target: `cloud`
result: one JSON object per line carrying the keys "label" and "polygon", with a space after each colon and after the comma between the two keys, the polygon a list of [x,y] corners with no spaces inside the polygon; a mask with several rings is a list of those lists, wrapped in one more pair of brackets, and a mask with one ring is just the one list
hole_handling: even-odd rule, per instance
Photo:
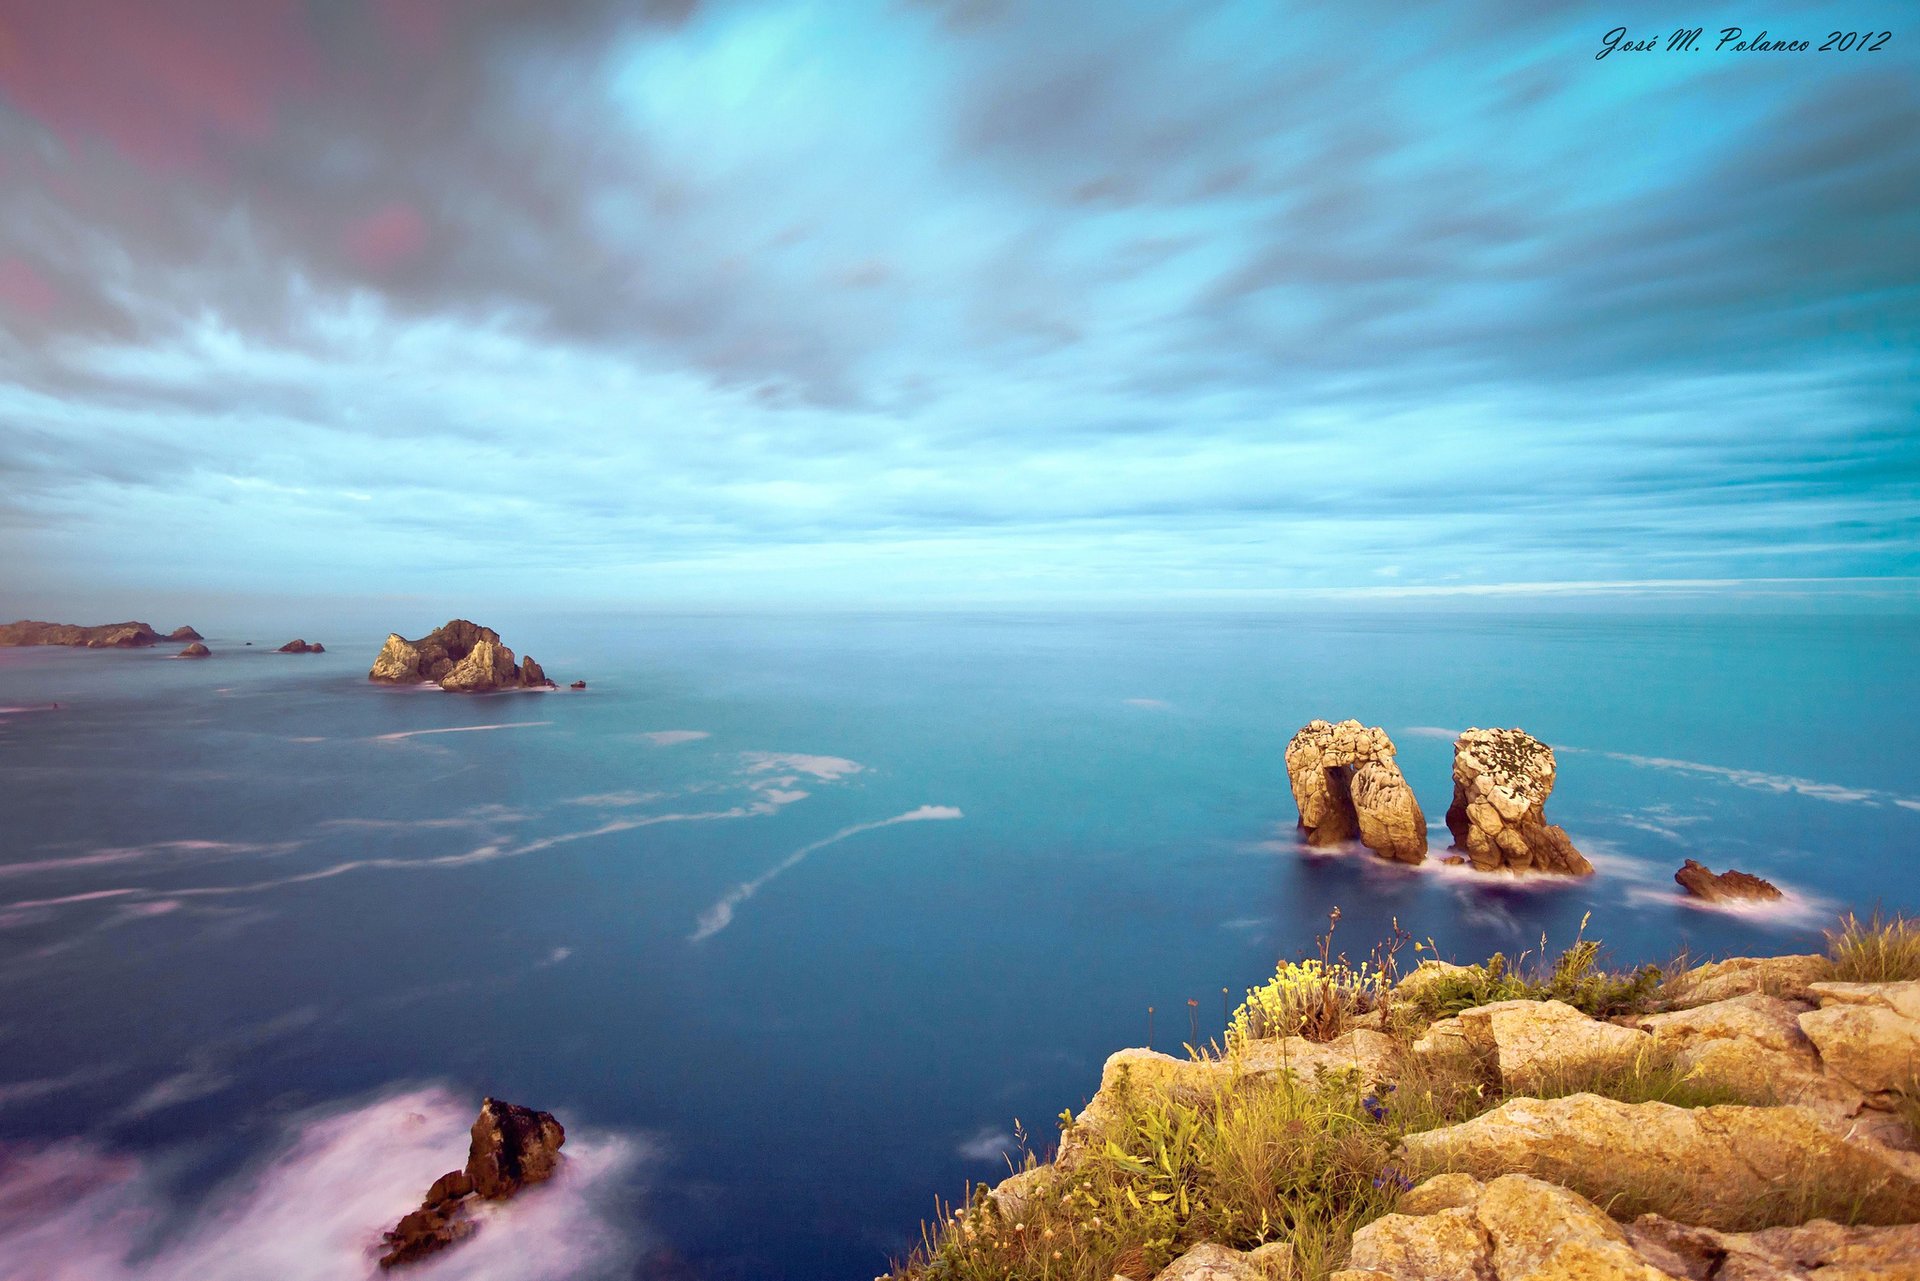
{"label": "cloud", "polygon": [[980,1162],[997,1162],[1018,1148],[1018,1142],[1012,1134],[997,1126],[990,1125],[983,1127],[956,1147],[955,1152],[965,1160]]}
{"label": "cloud", "polygon": [[[311,1114],[292,1123],[259,1166],[199,1205],[179,1205],[167,1191],[160,1167],[76,1141],[10,1151],[0,1170],[0,1249],[19,1276],[87,1278],[91,1281],[241,1281],[266,1276],[301,1281],[374,1276],[379,1233],[416,1206],[425,1189],[464,1155],[473,1107],[440,1087],[396,1093],[350,1110]],[[502,1276],[554,1281],[625,1275],[642,1245],[623,1224],[627,1189],[648,1151],[636,1138],[571,1126],[559,1173],[504,1204],[480,1207],[480,1230],[460,1247],[414,1267],[425,1280]],[[185,1213],[185,1222],[156,1241],[153,1228]]]}

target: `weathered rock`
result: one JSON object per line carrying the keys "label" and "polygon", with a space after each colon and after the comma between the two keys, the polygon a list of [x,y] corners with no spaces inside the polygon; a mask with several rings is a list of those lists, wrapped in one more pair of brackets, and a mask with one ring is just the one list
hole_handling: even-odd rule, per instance
{"label": "weathered rock", "polygon": [[194,642],[182,650],[174,657],[183,658],[204,658],[212,656],[212,652],[204,643]]}
{"label": "weathered rock", "polygon": [[1393,989],[1396,999],[1416,1000],[1431,987],[1458,976],[1469,976],[1477,970],[1484,972],[1483,967],[1459,965],[1437,959],[1426,959],[1398,980]]}
{"label": "weathered rock", "polygon": [[1759,877],[1733,869],[1717,875],[1707,866],[1689,857],[1673,877],[1690,895],[1708,901],[1768,901],[1782,898],[1781,891],[1771,883]]}
{"label": "weathered rock", "polygon": [[443,689],[460,692],[476,692],[548,683],[536,664],[532,667],[538,678],[530,680],[495,631],[458,618],[414,642],[390,633],[369,673],[369,679],[393,683],[437,682]]}
{"label": "weathered rock", "polygon": [[[163,639],[150,625],[136,621],[94,626],[63,624],[24,620],[0,626],[0,647],[40,646],[44,645],[98,648],[140,648],[155,645]],[[189,639],[185,635],[164,639]],[[198,639],[198,633],[193,633],[192,639]]]}
{"label": "weathered rock", "polygon": [[1791,1000],[1815,1001],[1811,985],[1830,977],[1832,968],[1829,959],[1818,955],[1802,954],[1762,958],[1737,958],[1702,965],[1677,976],[1670,989],[1672,1003],[1679,1008],[1702,1005],[1750,993],[1759,993]]}
{"label": "weathered rock", "polygon": [[384,1234],[386,1249],[378,1264],[384,1269],[418,1260],[458,1242],[478,1229],[478,1224],[466,1215],[468,1198],[508,1199],[526,1184],[542,1181],[554,1174],[565,1137],[563,1128],[553,1115],[486,1098],[471,1131],[467,1166],[443,1175],[432,1184],[420,1208],[403,1217],[395,1227]]}
{"label": "weathered rock", "polygon": [[1821,1008],[1798,1015],[1799,1026],[1816,1048],[1827,1071],[1866,1093],[1912,1092],[1920,1075],[1920,980],[1886,983],[1815,982],[1810,988]]}
{"label": "weathered rock", "polygon": [[292,654],[312,654],[325,652],[323,645],[316,643],[310,644],[303,639],[297,639],[280,646],[277,652]]}
{"label": "weathered rock", "polygon": [[569,688],[576,690],[583,690],[587,688],[587,683],[583,680],[575,680],[570,684]]}
{"label": "weathered rock", "polygon": [[1564,830],[1544,821],[1544,805],[1554,786],[1556,765],[1552,749],[1520,729],[1469,729],[1455,741],[1454,796],[1445,818],[1456,845],[1478,870],[1540,871],[1568,875],[1590,875],[1592,864],[1575,848]]}
{"label": "weathered rock", "polygon": [[537,687],[554,688],[556,683],[549,679],[539,665],[530,655],[521,660],[520,684],[524,687],[533,688]]}
{"label": "weathered rock", "polygon": [[190,626],[181,626],[166,635],[164,639],[168,641],[183,641],[188,642],[205,640],[203,636]]}
{"label": "weathered rock", "polygon": [[1836,1117],[1853,1117],[1864,1103],[1860,1091],[1823,1071],[1820,1055],[1798,1023],[1804,1005],[1756,992],[1700,1006],[1641,1018],[1637,1026],[1653,1036],[1656,1053],[1696,1080],[1734,1090],[1748,1101],[1793,1103]]}
{"label": "weathered rock", "polygon": [[1571,1073],[1626,1067],[1653,1045],[1648,1033],[1597,1020],[1560,1001],[1509,1000],[1462,1011],[1457,1017],[1459,1031],[1468,1049],[1493,1066],[1502,1084],[1510,1091],[1531,1090]]}
{"label": "weathered rock", "polygon": [[1215,1244],[1201,1244],[1191,1248],[1157,1274],[1154,1281],[1270,1281],[1270,1273],[1245,1253]]}
{"label": "weathered rock", "polygon": [[1186,1103],[1208,1102],[1241,1083],[1289,1076],[1308,1085],[1335,1074],[1352,1073],[1359,1084],[1370,1085],[1382,1078],[1394,1052],[1393,1039],[1378,1031],[1356,1029],[1325,1043],[1295,1037],[1256,1039],[1226,1058],[1194,1060],[1138,1048],[1118,1050],[1105,1061],[1099,1090],[1061,1138],[1059,1161],[1070,1164],[1082,1151],[1103,1141],[1106,1126],[1121,1112],[1126,1095],[1145,1093],[1166,1095]]}
{"label": "weathered rock", "polygon": [[1349,1271],[1401,1281],[1437,1281],[1441,1278],[1486,1281],[1667,1281],[1670,1275],[1648,1265],[1630,1243],[1624,1230],[1592,1203],[1565,1188],[1523,1175],[1506,1175],[1485,1184],[1451,1188],[1450,1205],[1428,1211],[1389,1214],[1361,1228],[1353,1237]]}
{"label": "weathered rock", "polygon": [[1644,1257],[1673,1276],[1693,1281],[1864,1281],[1868,1278],[1907,1281],[1920,1277],[1920,1225],[1846,1227],[1826,1219],[1746,1233],[1728,1233],[1676,1222],[1654,1215],[1643,1215],[1625,1228],[1628,1239]]}
{"label": "weathered rock", "polygon": [[484,1199],[501,1199],[513,1195],[523,1184],[543,1181],[554,1173],[565,1137],[563,1126],[549,1113],[540,1112],[487,1097],[471,1131],[471,1145],[466,1171],[476,1194]]}
{"label": "weathered rock", "polygon": [[1920,1219],[1920,1159],[1859,1135],[1845,1140],[1816,1114],[1798,1106],[1682,1108],[1656,1102],[1629,1104],[1588,1093],[1550,1100],[1516,1098],[1479,1117],[1456,1125],[1405,1137],[1403,1159],[1417,1170],[1462,1170],[1482,1177],[1521,1172],[1564,1185],[1622,1212],[1652,1211],[1713,1227],[1736,1230],[1841,1204],[1864,1222],[1885,1223]]}
{"label": "weathered rock", "polygon": [[1333,845],[1355,838],[1384,859],[1417,864],[1424,860],[1427,850],[1426,822],[1418,803],[1395,761],[1395,748],[1384,730],[1349,720],[1334,724],[1316,718],[1297,732],[1284,752],[1290,785],[1299,811],[1299,825],[1309,846]]}

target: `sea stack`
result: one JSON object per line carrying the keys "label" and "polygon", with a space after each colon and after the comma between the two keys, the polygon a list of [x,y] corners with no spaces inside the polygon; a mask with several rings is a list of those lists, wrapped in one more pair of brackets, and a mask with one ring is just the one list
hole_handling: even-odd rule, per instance
{"label": "sea stack", "polygon": [[212,652],[205,644],[196,641],[185,648],[174,657],[180,658],[193,659],[210,657]]}
{"label": "sea stack", "polygon": [[458,618],[412,642],[395,633],[390,634],[369,673],[370,680],[392,683],[438,683],[442,689],[458,692],[480,692],[516,688],[553,688],[554,684],[531,657],[517,664],[512,650],[504,645],[496,631]]}
{"label": "sea stack", "polygon": [[1565,831],[1544,821],[1544,805],[1554,786],[1556,762],[1551,748],[1520,729],[1470,729],[1456,739],[1453,770],[1454,796],[1445,818],[1456,846],[1478,870],[1535,871],[1577,876],[1591,875],[1594,867],[1574,846]]}
{"label": "sea stack", "polygon": [[1772,901],[1782,898],[1782,892],[1769,881],[1745,872],[1731,869],[1717,875],[1705,865],[1689,857],[1673,877],[1691,896],[1707,901]]}
{"label": "sea stack", "polygon": [[292,654],[316,654],[325,652],[324,646],[318,643],[310,644],[303,639],[297,639],[280,646],[277,652]]}
{"label": "sea stack", "polygon": [[205,640],[203,636],[190,626],[183,626],[172,630],[164,639],[171,641],[195,642]]}
{"label": "sea stack", "polygon": [[472,1128],[469,1155],[465,1168],[444,1174],[432,1184],[420,1208],[405,1216],[383,1236],[388,1251],[378,1261],[385,1270],[429,1256],[472,1234],[480,1226],[466,1214],[469,1199],[505,1200],[528,1184],[546,1180],[556,1171],[565,1137],[564,1127],[550,1114],[487,1097]]}
{"label": "sea stack", "polygon": [[1427,852],[1426,822],[1418,802],[1397,765],[1394,745],[1384,730],[1351,719],[1335,724],[1316,718],[1297,732],[1284,752],[1290,786],[1299,811],[1299,825],[1309,846],[1335,845],[1355,838],[1384,859],[1412,864],[1423,862]]}

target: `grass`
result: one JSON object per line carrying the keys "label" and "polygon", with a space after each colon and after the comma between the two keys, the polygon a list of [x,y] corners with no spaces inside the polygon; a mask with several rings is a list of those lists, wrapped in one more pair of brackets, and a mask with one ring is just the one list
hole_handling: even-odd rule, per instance
{"label": "grass", "polygon": [[1644,1050],[1630,1062],[1618,1064],[1599,1064],[1559,1069],[1533,1081],[1523,1095],[1548,1100],[1584,1093],[1596,1094],[1627,1103],[1658,1102],[1689,1109],[1727,1104],[1767,1106],[1778,1101],[1772,1097],[1755,1097],[1723,1083],[1708,1082],[1676,1066],[1670,1059]]}
{"label": "grass", "polygon": [[1848,982],[1888,982],[1920,979],[1920,922],[1901,914],[1885,916],[1877,908],[1864,923],[1851,911],[1835,927],[1825,933],[1836,981]]}
{"label": "grass", "polygon": [[1543,936],[1539,953],[1528,951],[1511,963],[1503,953],[1495,953],[1484,962],[1425,982],[1408,1002],[1402,1022],[1420,1026],[1474,1007],[1507,1000],[1559,1000],[1599,1019],[1649,1011],[1656,1004],[1666,973],[1660,966],[1646,965],[1627,972],[1600,968],[1601,942],[1579,937],[1550,963],[1546,961],[1546,941]]}
{"label": "grass", "polygon": [[1330,913],[1328,930],[1316,938],[1318,958],[1279,962],[1272,980],[1247,992],[1247,999],[1230,1019],[1225,1038],[1228,1049],[1253,1040],[1297,1035],[1316,1042],[1332,1041],[1353,1027],[1357,1019],[1388,1004],[1397,971],[1394,957],[1408,937],[1395,923],[1389,939],[1373,948],[1371,956],[1355,968],[1344,954],[1332,954],[1333,937],[1341,916],[1338,907]]}

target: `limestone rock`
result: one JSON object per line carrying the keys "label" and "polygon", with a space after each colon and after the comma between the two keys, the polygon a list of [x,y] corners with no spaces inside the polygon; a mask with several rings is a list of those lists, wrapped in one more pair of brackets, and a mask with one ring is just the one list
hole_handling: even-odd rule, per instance
{"label": "limestone rock", "polygon": [[1736,958],[1692,968],[1676,978],[1672,986],[1672,1003],[1681,1008],[1707,1004],[1750,993],[1760,993],[1785,999],[1815,1001],[1811,985],[1831,976],[1831,962],[1824,956],[1803,954],[1761,958]]}
{"label": "limestone rock", "polygon": [[1564,830],[1544,821],[1544,805],[1554,786],[1556,765],[1552,749],[1520,729],[1469,729],[1455,741],[1454,796],[1445,819],[1456,844],[1477,870],[1537,871],[1568,875],[1590,875],[1592,864],[1575,848]]}
{"label": "limestone rock", "polygon": [[1299,812],[1299,824],[1309,845],[1324,846],[1356,839],[1383,858],[1415,864],[1423,862],[1427,851],[1426,819],[1395,761],[1395,748],[1384,730],[1349,720],[1334,724],[1316,718],[1295,734],[1284,754],[1290,784]]}
{"label": "limestone rock", "polygon": [[1673,877],[1690,895],[1708,901],[1771,901],[1783,897],[1777,887],[1762,878],[1734,869],[1716,875],[1705,865],[1689,857]]}
{"label": "limestone rock", "polygon": [[534,688],[538,687],[555,688],[555,683],[549,679],[539,665],[530,655],[521,660],[521,669],[520,682],[523,687]]}
{"label": "limestone rock", "polygon": [[1402,1158],[1415,1169],[1462,1170],[1484,1177],[1521,1172],[1562,1184],[1624,1212],[1647,1210],[1733,1231],[1767,1218],[1845,1202],[1862,1221],[1884,1223],[1920,1218],[1920,1158],[1890,1149],[1865,1136],[1843,1140],[1817,1114],[1798,1106],[1682,1108],[1656,1102],[1628,1104],[1587,1093],[1549,1100],[1518,1098],[1465,1123],[1406,1136]]}
{"label": "limestone rock", "polygon": [[1817,1049],[1827,1070],[1865,1093],[1912,1092],[1920,1075],[1920,980],[1888,983],[1817,982],[1810,986],[1821,1008],[1799,1015],[1798,1025]]}
{"label": "limestone rock", "polygon": [[182,650],[176,657],[181,658],[205,658],[212,656],[212,651],[204,644],[196,641]]}
{"label": "limestone rock", "polygon": [[24,620],[0,626],[0,647],[35,646],[47,645],[96,648],[142,648],[158,644],[163,638],[148,624],[136,621],[94,626],[63,624]]}
{"label": "limestone rock", "polygon": [[1245,1253],[1215,1244],[1201,1244],[1191,1248],[1157,1274],[1155,1281],[1269,1281],[1270,1274]]}
{"label": "limestone rock", "polygon": [[1638,1218],[1626,1228],[1628,1238],[1643,1257],[1686,1281],[1821,1281],[1866,1281],[1867,1277],[1909,1281],[1920,1276],[1920,1225],[1846,1227],[1826,1219],[1746,1233],[1728,1233],[1681,1223],[1650,1214]]}
{"label": "limestone rock", "polygon": [[418,1260],[453,1245],[478,1229],[479,1224],[467,1216],[468,1197],[495,1200],[511,1197],[526,1184],[542,1181],[554,1174],[565,1137],[562,1125],[550,1114],[487,1098],[470,1132],[469,1156],[465,1168],[444,1174],[432,1184],[420,1208],[403,1217],[395,1227],[384,1234],[386,1249],[378,1264],[384,1269]]}
{"label": "limestone rock", "polygon": [[1459,965],[1435,959],[1428,959],[1420,962],[1418,966],[1398,980],[1394,988],[1395,998],[1415,1000],[1428,988],[1452,977],[1469,975],[1481,967]]}
{"label": "limestone rock", "polygon": [[1647,1033],[1594,1019],[1562,1001],[1509,1000],[1463,1011],[1457,1016],[1459,1031],[1468,1049],[1495,1067],[1501,1082],[1509,1091],[1533,1090],[1565,1073],[1628,1066],[1653,1044]]}
{"label": "limestone rock", "polygon": [[292,654],[316,654],[325,652],[324,646],[318,643],[310,644],[303,639],[297,639],[280,646],[277,652]]}
{"label": "limestone rock", "polygon": [[444,689],[462,693],[549,684],[537,664],[532,665],[533,680],[494,631],[468,621],[455,619],[418,640],[410,641],[397,634],[390,634],[369,673],[369,679],[392,683],[436,682]]}
{"label": "limestone rock", "polygon": [[1700,1006],[1641,1018],[1637,1026],[1653,1036],[1656,1052],[1695,1079],[1733,1089],[1749,1101],[1794,1103],[1836,1117],[1853,1117],[1864,1103],[1860,1092],[1824,1071],[1819,1052],[1798,1023],[1804,1005],[1756,992]]}
{"label": "limestone rock", "polygon": [[1670,1274],[1648,1264],[1633,1247],[1623,1229],[1589,1201],[1563,1187],[1522,1175],[1506,1175],[1483,1185],[1456,1189],[1456,1204],[1426,1212],[1402,1212],[1385,1216],[1355,1232],[1349,1261],[1350,1271],[1402,1281],[1454,1278],[1469,1281],[1673,1281]]}
{"label": "limestone rock", "polygon": [[205,640],[203,636],[190,626],[182,626],[167,634],[164,639],[168,641],[178,641],[191,642]]}

